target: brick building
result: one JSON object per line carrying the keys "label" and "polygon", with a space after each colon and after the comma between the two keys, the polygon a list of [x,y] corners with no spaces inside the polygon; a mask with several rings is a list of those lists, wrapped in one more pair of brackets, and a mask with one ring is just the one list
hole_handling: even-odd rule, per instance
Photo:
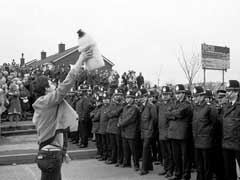
{"label": "brick building", "polygon": [[[47,57],[47,56],[46,52],[42,51],[41,54],[41,58],[40,60],[36,60],[36,59],[26,63],[24,64],[28,67],[33,67],[33,68],[37,67],[41,65],[47,65],[51,67],[52,66],[56,66],[64,64],[66,66],[70,65],[68,64],[73,64],[78,60],[80,53],[78,50],[78,46],[73,47],[65,50],[65,44],[61,43],[58,46],[58,53],[55,54]],[[112,69],[112,68],[114,65],[114,63],[112,62],[104,56],[103,57],[105,65],[105,66],[100,69]]]}

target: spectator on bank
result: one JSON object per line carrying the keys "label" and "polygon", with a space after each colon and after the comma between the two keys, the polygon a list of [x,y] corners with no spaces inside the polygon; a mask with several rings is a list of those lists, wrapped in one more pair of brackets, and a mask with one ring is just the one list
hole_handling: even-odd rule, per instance
{"label": "spectator on bank", "polygon": [[17,126],[19,119],[20,121],[21,111],[21,106],[19,98],[20,93],[19,95],[19,92],[18,85],[13,82],[13,83],[10,84],[8,93],[7,94],[8,101],[9,101],[8,114],[9,118],[10,122],[16,121],[15,126]]}
{"label": "spectator on bank", "polygon": [[6,111],[5,102],[6,102],[6,98],[4,90],[1,88],[0,89],[0,123],[1,121],[1,117],[2,113]]}
{"label": "spectator on bank", "polygon": [[141,72],[140,71],[139,76],[138,75],[136,79],[137,81],[137,85],[139,89],[140,89],[140,88],[144,83],[144,77],[143,77]]}
{"label": "spectator on bank", "polygon": [[22,119],[25,120],[27,119],[27,114],[30,109],[30,105],[31,107],[29,99],[30,97],[30,93],[26,87],[24,86],[22,82],[21,82],[19,86],[20,100],[22,112]]}

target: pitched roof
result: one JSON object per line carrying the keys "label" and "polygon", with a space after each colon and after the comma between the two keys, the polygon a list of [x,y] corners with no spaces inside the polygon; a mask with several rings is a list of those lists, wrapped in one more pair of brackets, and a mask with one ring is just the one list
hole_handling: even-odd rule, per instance
{"label": "pitched roof", "polygon": [[[63,58],[66,56],[67,56],[78,50],[78,46],[74,46],[74,47],[68,49],[61,53],[57,53],[53,55],[49,56],[42,60],[37,60],[39,61],[33,60],[32,61],[25,63],[28,64],[30,66],[38,66],[42,64],[49,63],[54,63]],[[114,63],[112,62],[104,56],[102,56],[104,61],[105,61],[111,65],[114,66]]]}
{"label": "pitched roof", "polygon": [[33,59],[33,60],[26,62],[25,65],[27,66],[33,63],[39,61],[37,59]]}

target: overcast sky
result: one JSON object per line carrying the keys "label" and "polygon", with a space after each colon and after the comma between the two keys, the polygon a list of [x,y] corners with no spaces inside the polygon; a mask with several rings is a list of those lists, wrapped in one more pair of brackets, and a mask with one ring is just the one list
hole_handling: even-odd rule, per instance
{"label": "overcast sky", "polygon": [[[186,83],[186,79],[177,61],[177,57],[180,56],[180,45],[184,49],[186,56],[191,56],[192,52],[200,53],[200,47],[203,42],[210,44],[230,47],[231,68],[226,74],[226,79],[240,79],[240,0],[229,0],[225,1],[217,0],[84,0],[69,0],[65,1],[55,0],[0,0],[0,63],[9,62],[14,58],[18,63],[23,51],[26,61],[40,58],[40,53],[43,49],[49,55],[56,53],[58,49],[57,45],[61,42],[65,43],[67,48],[77,45],[77,36],[76,31],[81,28],[93,36],[97,42],[102,53],[115,64],[114,68],[121,73],[133,68],[137,73],[141,71],[146,78],[156,84],[159,77],[161,85],[167,82],[176,83]],[[216,71],[207,72],[207,80],[216,81],[222,81],[221,72]],[[203,77],[203,73],[200,69],[196,81],[202,81]]]}

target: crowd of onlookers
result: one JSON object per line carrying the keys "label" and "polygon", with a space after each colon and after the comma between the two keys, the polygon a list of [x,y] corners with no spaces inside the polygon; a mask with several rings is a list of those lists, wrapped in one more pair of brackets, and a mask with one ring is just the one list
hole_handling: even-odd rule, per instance
{"label": "crowd of onlookers", "polygon": [[[35,100],[34,95],[32,92],[31,83],[37,76],[44,75],[48,76],[56,85],[64,80],[70,70],[70,66],[60,65],[53,68],[46,65],[42,65],[35,67],[19,66],[14,60],[10,63],[5,63],[0,66],[0,114],[2,120],[8,120],[16,123],[21,120],[26,120],[28,116],[31,117],[33,110],[31,105]],[[119,86],[124,90],[122,91],[127,91],[129,89],[137,89],[144,84],[144,79],[141,73],[137,77],[135,71],[124,72],[121,77],[118,72],[114,70],[108,69],[98,69],[90,72],[86,71],[79,77],[72,91],[76,92],[77,91],[82,88],[88,87],[92,95],[94,94],[94,90],[101,88],[102,89],[110,89],[111,92]]]}

